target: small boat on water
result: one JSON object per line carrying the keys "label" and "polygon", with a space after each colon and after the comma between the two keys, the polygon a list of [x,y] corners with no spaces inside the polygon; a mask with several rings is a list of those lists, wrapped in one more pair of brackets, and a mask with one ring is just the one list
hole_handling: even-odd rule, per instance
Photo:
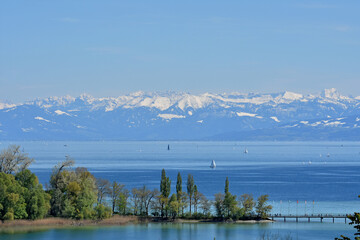
{"label": "small boat on water", "polygon": [[330,157],[330,154],[328,152],[327,157]]}
{"label": "small boat on water", "polygon": [[214,160],[212,160],[210,167],[211,168],[216,168],[216,164]]}
{"label": "small boat on water", "polygon": [[170,145],[168,144],[167,150],[170,150]]}
{"label": "small boat on water", "polygon": [[245,148],[244,153],[247,154],[248,152],[247,148]]}

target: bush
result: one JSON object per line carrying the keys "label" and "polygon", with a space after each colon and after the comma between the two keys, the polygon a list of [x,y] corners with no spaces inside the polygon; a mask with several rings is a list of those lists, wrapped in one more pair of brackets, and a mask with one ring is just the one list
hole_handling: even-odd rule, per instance
{"label": "bush", "polygon": [[3,218],[5,220],[14,220],[14,213],[10,211],[6,213]]}
{"label": "bush", "polygon": [[112,212],[110,207],[107,207],[102,204],[99,204],[99,205],[95,207],[96,217],[96,218],[102,220],[100,219],[110,218],[112,216]]}

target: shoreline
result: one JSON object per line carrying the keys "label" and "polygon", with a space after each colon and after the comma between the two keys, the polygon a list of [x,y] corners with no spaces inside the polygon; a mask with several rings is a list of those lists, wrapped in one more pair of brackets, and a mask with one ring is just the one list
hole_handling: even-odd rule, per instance
{"label": "shoreline", "polygon": [[165,219],[150,217],[126,216],[120,216],[116,215],[110,218],[101,220],[79,220],[60,218],[54,218],[54,217],[36,220],[17,220],[0,222],[0,233],[9,233],[35,231],[42,230],[63,228],[74,227],[101,227],[120,226],[132,224],[157,223],[186,223],[191,224],[202,223],[243,224],[271,223],[276,221],[270,220],[252,220],[222,221],[211,219]]}

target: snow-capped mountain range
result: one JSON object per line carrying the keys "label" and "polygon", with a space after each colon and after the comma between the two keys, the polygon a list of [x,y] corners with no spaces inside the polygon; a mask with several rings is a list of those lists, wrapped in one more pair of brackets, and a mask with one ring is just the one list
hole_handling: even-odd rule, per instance
{"label": "snow-capped mountain range", "polygon": [[245,94],[237,93],[212,94],[208,93],[197,95],[175,92],[153,93],[137,92],[117,97],[97,98],[84,94],[78,97],[65,96],[40,99],[20,104],[10,104],[0,103],[0,140],[7,140],[356,140],[360,139],[360,97],[343,96],[334,89],[326,89],[322,93],[314,95],[307,95],[291,92],[286,92],[270,94],[250,93]]}

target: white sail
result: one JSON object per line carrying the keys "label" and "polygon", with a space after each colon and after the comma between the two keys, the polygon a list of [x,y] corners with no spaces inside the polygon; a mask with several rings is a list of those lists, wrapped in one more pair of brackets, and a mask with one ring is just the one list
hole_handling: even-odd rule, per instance
{"label": "white sail", "polygon": [[248,152],[247,148],[245,148],[244,153],[247,154]]}
{"label": "white sail", "polygon": [[216,164],[214,160],[212,160],[212,162],[210,166],[210,168],[216,168]]}

